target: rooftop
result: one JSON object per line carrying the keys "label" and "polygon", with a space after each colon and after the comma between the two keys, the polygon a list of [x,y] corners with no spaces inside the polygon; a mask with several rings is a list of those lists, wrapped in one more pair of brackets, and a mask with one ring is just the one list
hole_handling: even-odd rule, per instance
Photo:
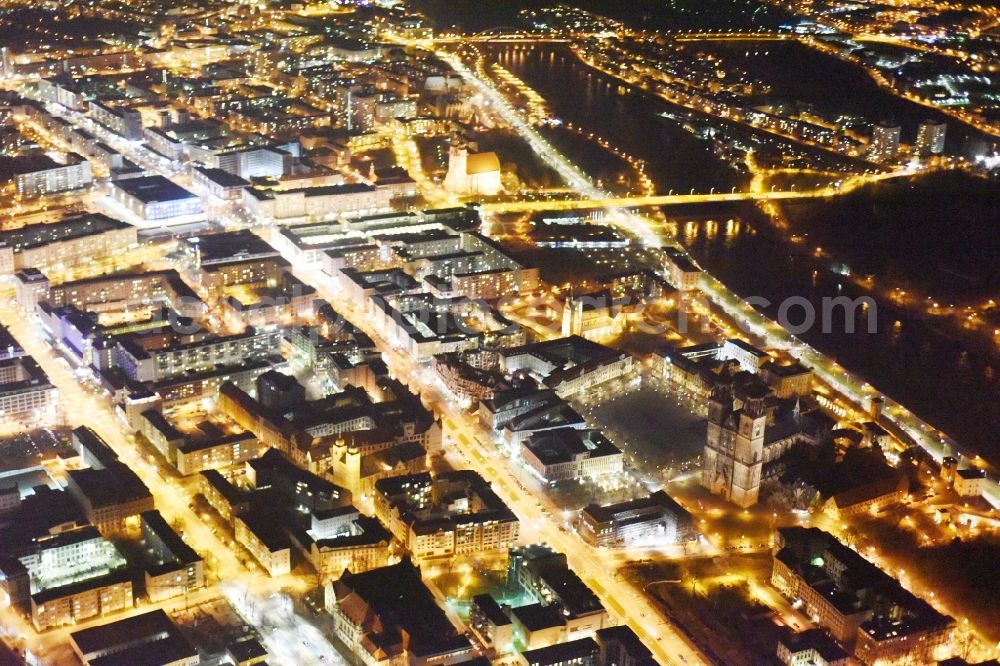
{"label": "rooftop", "polygon": [[564,626],[566,620],[557,606],[536,603],[511,609],[511,614],[527,631],[538,631],[554,627]]}
{"label": "rooftop", "polygon": [[621,451],[598,430],[580,430],[573,428],[560,428],[532,436],[524,446],[544,465],[552,465],[569,462],[580,457],[589,458],[612,455],[620,455]]}
{"label": "rooftop", "polygon": [[583,663],[589,659],[595,659],[599,653],[599,647],[593,639],[589,637],[537,649],[525,651],[522,655],[524,662],[530,666],[543,666],[573,663]]}
{"label": "rooftop", "polygon": [[150,176],[113,181],[113,186],[146,204],[183,200],[197,197],[197,196],[162,176]]}
{"label": "rooftop", "polygon": [[246,187],[251,186],[249,182],[242,178],[223,169],[202,167],[195,167],[196,171],[208,179],[224,188],[231,188]]}
{"label": "rooftop", "polygon": [[88,666],[162,666],[184,662],[197,656],[198,652],[179,631],[177,627],[164,611],[160,609],[114,622],[74,632],[70,636],[79,653],[83,655]]}
{"label": "rooftop", "polygon": [[71,240],[110,231],[131,228],[130,224],[96,213],[78,216],[52,223],[31,224],[20,228],[0,232],[0,243],[12,248],[16,252],[57,242]]}
{"label": "rooftop", "polygon": [[415,567],[407,557],[399,563],[358,574],[347,572],[332,585],[340,610],[354,623],[365,628],[365,640],[378,644],[398,642],[399,632],[405,632],[409,637],[408,650],[418,657],[468,650],[470,646],[468,639],[459,635],[422,581],[419,568]]}
{"label": "rooftop", "polygon": [[197,248],[200,262],[202,266],[242,259],[276,257],[281,254],[259,236],[248,230],[236,231],[202,235],[194,238],[189,238],[187,242]]}

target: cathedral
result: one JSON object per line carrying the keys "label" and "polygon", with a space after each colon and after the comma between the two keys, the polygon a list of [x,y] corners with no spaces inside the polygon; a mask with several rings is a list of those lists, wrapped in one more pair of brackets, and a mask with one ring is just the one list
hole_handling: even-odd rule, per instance
{"label": "cathedral", "polygon": [[728,387],[719,387],[712,395],[709,404],[706,444],[702,456],[702,485],[712,492],[741,507],[745,508],[757,504],[762,477],[766,476],[768,466],[798,442],[816,443],[826,419],[803,414],[797,398],[791,406],[764,392],[736,400]]}
{"label": "cathedral", "polygon": [[448,169],[444,183],[446,189],[457,194],[484,196],[494,196],[502,190],[500,161],[495,152],[487,152],[470,154],[467,147],[459,141],[453,141],[449,153],[449,162]]}

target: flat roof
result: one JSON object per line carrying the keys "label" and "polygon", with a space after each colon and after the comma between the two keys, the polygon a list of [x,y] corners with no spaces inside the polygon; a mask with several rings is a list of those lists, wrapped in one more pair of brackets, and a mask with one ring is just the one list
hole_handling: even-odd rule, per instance
{"label": "flat roof", "polygon": [[201,559],[193,549],[185,543],[177,533],[170,526],[157,509],[140,513],[140,520],[149,530],[157,536],[166,548],[176,559],[179,563],[188,564],[195,562]]}
{"label": "flat roof", "polygon": [[489,621],[496,626],[506,626],[511,624],[509,617],[503,612],[502,608],[492,595],[484,593],[475,595],[472,600],[474,606],[478,608]]}
{"label": "flat roof", "polygon": [[223,187],[228,188],[246,187],[250,186],[250,182],[242,178],[223,169],[218,168],[200,167],[195,167],[195,170],[211,181]]}
{"label": "flat roof", "polygon": [[145,204],[199,198],[195,194],[159,175],[112,181],[112,185]]}
{"label": "flat roof", "polygon": [[572,660],[577,659],[581,660],[589,657],[593,657],[599,654],[599,648],[594,639],[589,637],[523,652],[522,657],[529,666],[542,666],[568,663]]}
{"label": "flat roof", "polygon": [[107,624],[71,633],[70,638],[89,666],[164,666],[197,657],[198,653],[164,611],[160,609]]}
{"label": "flat roof", "polygon": [[537,603],[511,609],[511,614],[527,631],[540,631],[549,628],[565,625],[565,619],[558,607],[553,605],[544,605]]}
{"label": "flat roof", "polygon": [[52,223],[31,224],[20,228],[0,232],[0,242],[12,248],[16,252],[57,242],[71,240],[110,231],[132,228],[132,226],[122,221],[116,220],[99,213],[82,215]]}
{"label": "flat roof", "polygon": [[32,600],[39,606],[53,600],[75,595],[82,592],[124,583],[131,582],[131,572],[124,568],[108,574],[44,590],[31,595]]}
{"label": "flat roof", "polygon": [[136,474],[124,464],[117,461],[103,469],[91,469],[70,470],[67,474],[72,484],[76,486],[94,509],[106,507],[147,498],[152,499],[151,493]]}
{"label": "flat roof", "polygon": [[122,651],[89,660],[87,666],[171,666],[178,663],[185,663],[198,656],[198,651],[178,631],[161,639],[128,648]]}
{"label": "flat roof", "polygon": [[227,654],[233,658],[238,662],[246,661],[252,659],[269,656],[267,650],[258,640],[251,638],[235,642],[229,644],[226,649]]}
{"label": "flat roof", "polygon": [[593,458],[611,455],[621,455],[621,451],[599,430],[584,430],[566,427],[540,433],[530,437],[523,446],[534,454],[545,466],[569,462],[582,455],[588,458]]}
{"label": "flat roof", "polygon": [[146,637],[153,637],[161,633],[175,630],[176,626],[163,610],[159,609],[149,612],[106,624],[71,632],[70,637],[83,655],[117,648],[124,644],[131,644]]}
{"label": "flat roof", "polygon": [[248,230],[201,235],[187,240],[189,244],[197,246],[202,266],[239,260],[279,257],[280,253],[261,237]]}
{"label": "flat roof", "polygon": [[65,166],[60,164],[47,155],[43,154],[31,154],[29,155],[5,156],[0,156],[0,180],[9,180],[14,178],[19,175],[47,170]]}
{"label": "flat roof", "polygon": [[238,517],[263,545],[271,552],[276,552],[291,547],[291,541],[286,533],[274,516],[266,513],[259,513],[253,510],[242,512]]}

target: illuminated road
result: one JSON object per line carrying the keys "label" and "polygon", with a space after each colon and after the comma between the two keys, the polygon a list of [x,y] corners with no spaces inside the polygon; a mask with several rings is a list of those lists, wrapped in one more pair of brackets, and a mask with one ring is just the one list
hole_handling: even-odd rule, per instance
{"label": "illuminated road", "polygon": [[[581,171],[547,142],[504,101],[499,93],[480,81],[477,88],[487,94],[504,117],[514,116],[512,124],[536,150],[539,156],[557,171],[574,176],[568,183],[587,197],[576,201],[550,202],[539,201],[504,203],[482,207],[487,212],[524,212],[540,210],[565,210],[600,207],[618,209],[607,220],[638,236],[646,246],[658,247],[665,241],[647,218],[625,212],[619,209],[685,203],[751,200],[763,201],[828,196],[845,193],[869,183],[896,178],[904,178],[919,173],[919,169],[906,168],[878,174],[850,176],[838,187],[799,192],[721,193],[678,195],[665,195],[616,198],[603,195],[594,196],[596,189]],[[862,379],[851,375],[835,361],[823,355],[753,309],[716,279],[706,274],[702,284],[702,291],[716,307],[764,341],[765,346],[784,349],[807,365],[814,368],[818,377],[857,405],[867,409],[872,398],[883,395]],[[897,403],[883,396],[885,403],[882,416],[938,460],[959,450],[956,443]],[[995,473],[990,473],[991,483],[985,493],[993,504],[1000,506],[1000,490]],[[474,76],[465,68],[459,71],[465,76]],[[978,462],[974,454],[966,452],[967,456]]]}
{"label": "illuminated road", "polygon": [[[92,426],[146,483],[167,520],[181,524],[186,540],[204,554],[213,576],[225,581],[204,594],[218,594],[220,590],[249,622],[257,627],[278,663],[313,664],[333,658],[344,664],[319,629],[294,612],[290,596],[281,589],[302,582],[290,577],[276,580],[246,571],[211,528],[190,509],[191,493],[173,480],[163,478],[156,466],[144,458],[107,399],[82,386],[66,363],[37,336],[38,324],[29,322],[7,302],[0,307],[0,318],[60,389],[65,405],[87,405],[86,413],[74,410],[70,420]],[[296,274],[377,341],[392,372],[420,393],[426,404],[442,415],[449,441],[469,461],[469,465],[495,484],[498,492],[532,533],[566,554],[571,566],[598,595],[613,615],[631,626],[663,663],[698,663],[707,661],[694,646],[628,583],[616,579],[611,564],[621,557],[586,545],[554,518],[556,508],[543,494],[533,493],[519,480],[516,461],[507,463],[481,426],[438,389],[432,373],[396,351],[373,330],[355,303],[347,302],[333,281],[316,269],[296,268]],[[615,209],[609,220],[636,234],[649,246],[659,246],[663,240],[645,218],[620,211],[624,208],[733,201],[770,201],[834,196],[869,182],[912,175],[909,170],[845,180],[842,186],[800,191],[742,192],[612,197],[595,186],[587,175],[558,151],[491,86],[474,75],[453,54],[439,53],[467,80],[489,109],[514,129],[582,198],[562,201],[525,201],[483,205],[486,213],[603,208]],[[859,405],[865,405],[879,392],[766,319],[709,275],[705,277],[701,290],[724,314],[743,324],[768,347],[786,349],[814,369],[818,377]],[[939,458],[955,444],[897,404],[887,400],[885,415]],[[148,151],[119,143],[132,160],[192,187],[179,172]],[[113,143],[110,134],[82,117],[69,118]],[[416,159],[411,144],[397,147],[409,163]],[[997,498],[995,486],[988,491]]]}
{"label": "illuminated road", "polygon": [[[0,296],[0,322],[38,363],[58,390],[70,426],[85,425],[93,429],[139,477],[152,493],[156,507],[170,524],[179,526],[183,539],[203,556],[206,564],[206,578],[242,586],[249,600],[260,608],[273,608],[276,603],[291,605],[291,598],[282,590],[291,588],[300,593],[305,591],[305,582],[290,575],[275,580],[262,573],[249,573],[219,537],[190,507],[194,495],[172,478],[164,478],[155,464],[149,461],[106,397],[80,383],[67,362],[40,335],[41,325],[18,310],[12,299],[13,290],[8,287]],[[266,621],[257,627],[269,649],[280,650],[287,641],[272,630],[275,625],[294,635],[316,635],[319,630],[295,613],[275,617],[273,612],[262,616]],[[329,644],[313,641],[295,652],[296,660],[278,663],[320,664],[338,655]],[[24,636],[29,646],[43,653],[53,648],[50,636],[59,636],[49,632],[40,636],[32,631]],[[148,611],[161,605],[157,604],[142,604],[138,611]],[[218,589],[205,591],[206,596],[218,594]],[[113,621],[118,616],[110,615],[103,621]],[[176,606],[176,599],[167,603]]]}
{"label": "illuminated road", "polygon": [[483,212],[498,214],[539,211],[591,209],[597,208],[618,209],[690,204],[744,201],[768,201],[831,197],[845,194],[865,185],[882,181],[913,176],[925,170],[919,168],[907,167],[883,173],[846,176],[839,186],[832,186],[816,189],[705,193],[644,195],[621,197],[604,197],[577,199],[517,201],[481,204]]}
{"label": "illuminated road", "polygon": [[432,370],[418,365],[390,345],[371,324],[369,319],[358,306],[364,306],[348,299],[333,279],[317,268],[298,266],[294,269],[296,277],[316,288],[319,296],[329,302],[335,310],[361,329],[375,341],[393,375],[420,395],[424,404],[442,417],[446,437],[461,453],[470,467],[492,482],[495,489],[523,523],[522,533],[530,532],[567,555],[570,566],[596,593],[614,617],[629,625],[663,664],[708,663],[704,656],[675,627],[663,620],[660,614],[643,595],[637,594],[630,584],[615,578],[612,561],[604,552],[584,543],[572,533],[566,532],[554,517],[562,514],[543,493],[533,493],[523,485],[513,467],[517,462],[508,464],[479,422],[460,409],[455,401],[441,391]]}
{"label": "illuminated road", "polygon": [[497,91],[487,82],[478,77],[454,54],[444,51],[439,51],[435,54],[445,61],[483,98],[484,106],[502,118],[511,128],[515,129],[537,154],[541,156],[550,167],[554,169],[569,186],[587,197],[597,199],[607,198],[609,195],[595,187],[588,176],[576,165],[566,158],[546,139],[536,130],[534,126],[512,107],[505,97]]}
{"label": "illuminated road", "polygon": [[813,198],[834,196],[841,192],[835,188],[825,188],[817,190],[758,192],[739,192],[696,194],[655,195],[543,201],[518,201],[481,204],[483,212],[500,214],[539,211],[560,211],[602,208],[631,208],[673,205],[743,201],[762,201]]}
{"label": "illuminated road", "polygon": [[[486,34],[458,35],[451,34],[437,35],[431,40],[425,40],[424,47],[432,44],[507,43],[567,43],[597,37],[608,37],[609,33],[590,33],[581,32],[560,36],[542,33]],[[689,31],[691,32],[657,33],[653,36],[666,36],[677,41],[776,41],[796,39],[799,36],[786,32],[750,32],[718,31],[703,32]],[[609,35],[620,38],[626,36],[641,38],[645,35],[641,32],[622,32]]]}
{"label": "illuminated road", "polygon": [[[909,436],[919,446],[938,460],[959,450],[954,441],[919,418],[903,406],[887,398],[864,380],[849,373],[834,360],[820,353],[800,340],[776,323],[768,319],[710,275],[704,274],[700,289],[714,306],[752,335],[762,341],[765,347],[783,349],[813,369],[817,377],[863,410],[868,411],[873,397],[883,398],[882,422]],[[541,158],[560,173],[566,172],[575,177],[568,183],[592,201],[609,200],[607,196],[594,196],[595,188],[574,164],[567,168],[568,160],[538,136],[532,127],[519,118],[517,112],[497,98],[499,94],[481,81],[476,87],[489,97],[503,116],[514,115],[511,123],[535,149]],[[660,247],[665,241],[648,218],[618,210],[608,216],[609,223],[619,226],[636,235],[648,246]],[[839,191],[843,192],[870,182],[911,175],[916,172],[907,168],[881,174],[855,176],[841,184]],[[1000,489],[995,471],[990,470],[990,482],[983,495],[995,506],[1000,506]],[[561,548],[569,547],[577,559],[587,559],[579,545],[567,544],[558,532],[551,542]],[[550,202],[526,202],[530,207],[522,210],[549,209]],[[791,193],[760,193],[767,197],[792,198]],[[589,565],[581,571],[595,571],[589,566],[600,565],[599,561],[583,563]],[[983,463],[978,457],[966,452],[973,463]],[[658,199],[639,197],[638,201],[656,201],[660,206]],[[721,193],[718,200],[724,201],[727,195]],[[472,76],[467,70],[463,70],[465,76]]]}
{"label": "illuminated road", "polygon": [[[766,346],[785,350],[813,370],[817,377],[866,411],[870,408],[872,399],[882,397],[885,402],[882,412],[884,418],[912,438],[914,442],[939,461],[945,456],[954,454],[961,449],[956,442],[919,418],[903,406],[888,398],[861,378],[854,376],[832,359],[820,353],[791,334],[779,325],[765,317],[714,278],[706,274],[703,278],[701,290],[714,304],[751,334],[763,341]],[[1000,505],[1000,490],[995,472],[990,474],[993,483],[988,485],[985,492],[991,502],[996,506]],[[966,451],[964,455],[978,463],[974,453]]]}

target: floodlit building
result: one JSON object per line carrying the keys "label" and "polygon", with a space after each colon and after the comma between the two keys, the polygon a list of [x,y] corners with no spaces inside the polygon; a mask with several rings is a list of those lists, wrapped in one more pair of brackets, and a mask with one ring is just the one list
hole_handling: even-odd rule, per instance
{"label": "floodlit building", "polygon": [[757,502],[766,466],[775,461],[797,442],[814,443],[818,439],[822,425],[800,411],[798,402],[790,409],[768,407],[762,394],[750,397],[736,410],[731,390],[719,389],[713,393],[708,410],[707,438],[702,458],[702,485],[731,502],[745,508]]}
{"label": "floodlit building", "polygon": [[242,189],[251,186],[248,181],[226,170],[217,168],[195,167],[192,171],[192,183],[204,189],[217,198],[229,201],[242,199]]}
{"label": "floodlit building", "polygon": [[761,369],[771,358],[767,352],[758,348],[739,338],[731,338],[724,341],[718,353],[718,359],[725,361],[732,360],[737,361],[742,369],[757,374]]}
{"label": "floodlit building", "polygon": [[179,314],[188,317],[198,317],[207,313],[207,307],[181,278],[177,271],[169,269],[160,271],[132,272],[122,272],[53,285],[34,280],[32,284],[33,293],[45,290],[44,298],[39,298],[52,308],[72,305],[82,310],[97,311],[148,305],[166,305]]}
{"label": "floodlit building", "polygon": [[73,438],[82,459],[90,468],[68,471],[67,476],[67,490],[77,501],[88,520],[104,534],[115,534],[139,528],[139,514],[155,509],[152,494],[139,478],[126,464],[122,463],[102,438],[89,428],[80,427],[73,430]]}
{"label": "floodlit building", "polygon": [[272,190],[253,187],[242,189],[242,202],[256,218],[262,221],[293,220],[311,218],[320,219],[347,214],[361,215],[389,209],[393,193],[392,188],[374,186],[361,183],[348,184],[286,190]]}
{"label": "floodlit building", "polygon": [[91,100],[89,104],[90,115],[92,120],[129,141],[136,141],[141,139],[143,134],[142,118],[139,110],[112,106],[97,100]]}
{"label": "floodlit building", "polygon": [[122,334],[115,337],[115,364],[122,369],[129,378],[139,382],[155,382],[189,373],[206,371],[221,366],[234,366],[251,359],[257,360],[280,355],[281,332],[250,329],[242,333],[225,336],[216,336],[201,330],[194,334],[186,335],[153,329],[149,331]]}
{"label": "floodlit building", "polygon": [[580,336],[590,339],[608,338],[619,334],[623,331],[626,321],[626,306],[631,305],[627,300],[615,298],[608,290],[600,290],[584,294],[570,294],[566,296],[562,311],[561,330],[563,337]]}
{"label": "floodlit building", "polygon": [[231,522],[235,516],[244,510],[249,506],[248,496],[216,470],[211,469],[200,472],[198,482],[198,490],[212,508],[227,522]]}
{"label": "floodlit building", "polygon": [[235,540],[248,550],[267,573],[274,578],[291,572],[291,542],[282,527],[268,515],[262,515],[248,511],[236,516],[233,520]]}
{"label": "floodlit building", "polygon": [[[50,286],[50,282],[47,276],[36,268],[28,267],[15,273],[15,292],[17,301],[22,311],[29,314],[34,313],[39,302],[48,298]],[[13,262],[13,256],[10,261]]]}
{"label": "floodlit building", "polygon": [[678,543],[692,540],[697,537],[692,516],[662,490],[652,493],[649,497],[603,506],[590,504],[581,511],[579,526],[581,536],[590,543],[600,546],[626,546],[636,543],[654,543],[659,544]]}
{"label": "floodlit building", "polygon": [[109,574],[45,590],[31,595],[31,620],[36,630],[43,631],[50,628],[68,625],[133,607],[134,603],[134,596],[130,574],[125,568]]}
{"label": "floodlit building", "polygon": [[392,535],[377,519],[365,516],[352,506],[346,506],[311,513],[310,517],[311,527],[306,530],[292,530],[291,535],[293,543],[298,547],[324,580],[335,579],[347,571],[359,573],[388,565]]}
{"label": "floodlit building", "polygon": [[242,432],[217,437],[195,438],[185,440],[174,449],[177,472],[185,476],[211,469],[223,469],[244,463],[257,458],[261,455],[263,447],[252,433]]}
{"label": "floodlit building", "polygon": [[137,245],[137,231],[134,226],[99,214],[86,214],[81,216],[52,223],[34,224],[0,232],[0,271],[7,273],[29,268],[42,271],[75,267],[93,261],[102,261]]}
{"label": "floodlit building", "polygon": [[886,507],[903,501],[907,495],[909,488],[909,481],[905,474],[892,474],[886,478],[862,485],[834,494],[825,502],[823,509],[826,513],[836,520],[861,514],[876,512]]}
{"label": "floodlit building", "polygon": [[693,291],[699,287],[702,274],[702,270],[688,253],[678,248],[669,247],[664,249],[666,271],[668,280],[673,287],[683,292]]}
{"label": "floodlit building", "polygon": [[956,493],[962,497],[981,497],[988,481],[986,470],[977,468],[964,468],[956,470],[953,480],[953,487]]}
{"label": "floodlit building", "polygon": [[955,624],[952,618],[939,613],[928,604],[904,589],[899,583],[854,551],[841,544],[831,535],[816,528],[789,527],[779,529],[770,582],[788,598],[801,601],[802,611],[814,621],[829,630],[834,639],[865,664],[934,663],[949,641]]}
{"label": "floodlit building", "polygon": [[834,641],[824,629],[815,628],[797,633],[790,633],[779,639],[776,653],[779,661],[787,666],[850,666],[854,663],[850,654]]}
{"label": "floodlit building", "polygon": [[450,191],[462,194],[481,196],[495,196],[502,190],[500,161],[495,152],[474,153],[470,154],[466,145],[453,144],[450,148],[448,169],[445,180],[445,187]]}
{"label": "floodlit building", "polygon": [[809,395],[812,390],[812,382],[813,374],[811,369],[797,362],[784,365],[771,361],[767,361],[760,368],[761,378],[770,386],[777,397],[782,398],[800,397]]}
{"label": "floodlit building", "polygon": [[20,196],[27,198],[35,198],[57,193],[75,190],[90,186],[93,181],[90,162],[78,155],[72,153],[66,163],[60,163],[43,154],[8,157],[0,157],[0,183],[12,182]]}
{"label": "floodlit building", "polygon": [[509,615],[509,609],[502,608],[490,594],[479,594],[472,597],[469,625],[483,643],[498,653],[505,652],[510,649],[513,639],[513,625]]}
{"label": "floodlit building", "polygon": [[94,526],[87,525],[37,537],[33,540],[26,553],[17,558],[25,568],[29,577],[31,593],[37,593],[47,589],[61,587],[83,579],[99,577],[113,572],[125,566],[126,560],[112,543],[104,538]]}
{"label": "floodlit building", "polygon": [[140,514],[142,539],[143,545],[156,557],[156,562],[144,568],[145,592],[150,601],[155,602],[196,591],[205,586],[204,562],[201,557],[177,535],[158,511],[154,510]]}
{"label": "floodlit building", "polygon": [[540,479],[550,485],[563,481],[606,478],[621,473],[624,468],[623,453],[599,431],[566,427],[532,435],[521,447],[521,457],[526,467]]}
{"label": "floodlit building", "polygon": [[156,175],[112,181],[111,196],[116,201],[141,219],[147,221],[168,221],[174,218],[183,218],[199,215],[204,212],[201,201],[199,197],[162,176]]}
{"label": "floodlit building", "polygon": [[22,356],[0,360],[0,422],[10,425],[19,424],[29,427],[37,427],[55,424],[61,414],[58,389],[50,382],[46,374],[30,356]]}
{"label": "floodlit building", "polygon": [[274,447],[284,452],[301,467],[330,473],[337,484],[355,494],[370,494],[375,480],[426,469],[426,454],[440,449],[441,427],[415,396],[397,382],[381,376],[373,393],[383,399],[376,403],[365,389],[348,385],[343,391],[319,400],[306,402],[284,411],[268,409],[237,386],[225,386],[220,390],[219,408],[242,427],[256,435],[261,443]]}
{"label": "floodlit building", "polygon": [[523,344],[525,340],[524,330],[481,301],[464,297],[438,298],[429,293],[419,293],[386,298],[375,295],[370,300],[374,326],[393,344],[403,349],[415,360],[430,361],[436,354],[465,351],[485,347],[510,347]]}
{"label": "floodlit building", "polygon": [[582,394],[606,382],[626,377],[634,369],[634,360],[631,355],[586,339],[578,334],[566,337],[499,350],[501,370],[509,374],[527,373],[545,388],[552,389],[561,398],[569,398],[574,395]]}
{"label": "floodlit building", "polygon": [[554,551],[547,545],[537,544],[512,549],[509,560],[508,573],[508,584],[514,589],[524,592],[536,603],[556,608],[562,619],[563,629],[560,633],[560,640],[574,640],[587,636],[610,625],[608,613],[592,590],[568,567],[565,555]]}

